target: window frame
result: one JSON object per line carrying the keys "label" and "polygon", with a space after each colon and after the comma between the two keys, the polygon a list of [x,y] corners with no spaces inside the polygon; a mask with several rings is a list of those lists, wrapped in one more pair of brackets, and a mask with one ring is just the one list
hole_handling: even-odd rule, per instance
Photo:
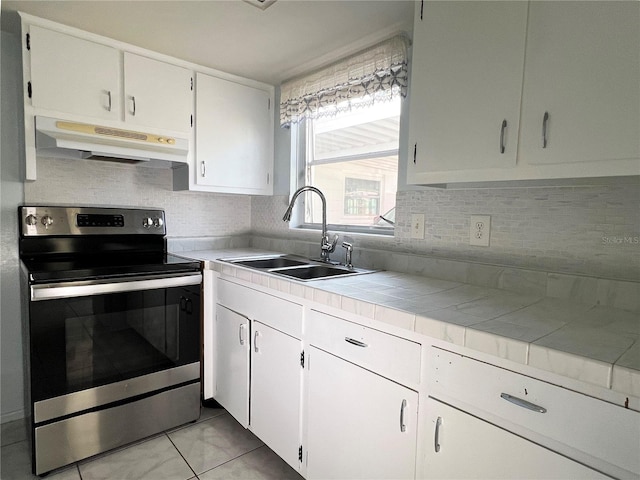
{"label": "window frame", "polygon": [[[306,185],[306,178],[307,158],[309,151],[309,146],[306,140],[308,131],[306,119],[290,124],[291,146],[291,164],[290,187],[290,196],[301,187]],[[327,229],[331,231],[349,233],[355,233],[391,237],[395,235],[395,225],[359,225],[337,224],[327,223]],[[298,199],[294,207],[289,227],[306,230],[321,230],[323,226],[319,223],[311,223],[303,221],[306,207],[307,195],[314,195],[309,192],[305,192]],[[384,153],[393,153],[398,156],[398,180],[396,186],[396,193],[400,187],[400,150],[401,133],[399,132],[397,149]],[[400,118],[402,119],[404,103],[401,98],[400,103]],[[386,212],[380,212],[381,216]]]}

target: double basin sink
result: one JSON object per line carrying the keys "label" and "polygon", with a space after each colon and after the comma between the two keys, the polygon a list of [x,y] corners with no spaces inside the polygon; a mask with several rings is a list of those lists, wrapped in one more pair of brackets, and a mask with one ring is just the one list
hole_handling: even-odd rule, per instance
{"label": "double basin sink", "polygon": [[305,281],[364,274],[373,272],[372,270],[368,270],[307,259],[292,255],[261,255],[257,256],[232,258],[223,258],[221,260],[231,264],[268,272],[298,280]]}

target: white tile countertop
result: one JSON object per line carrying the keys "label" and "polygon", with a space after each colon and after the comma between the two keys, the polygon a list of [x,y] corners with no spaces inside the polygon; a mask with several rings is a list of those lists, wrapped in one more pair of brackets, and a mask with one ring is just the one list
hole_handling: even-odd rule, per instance
{"label": "white tile countertop", "polygon": [[578,303],[571,300],[515,293],[503,290],[390,271],[382,271],[361,275],[302,282],[217,261],[218,259],[272,253],[249,248],[226,250],[207,250],[179,253],[208,263],[207,268],[286,293],[315,301],[378,321],[534,368],[573,379],[636,398],[640,398],[640,313],[615,308]]}

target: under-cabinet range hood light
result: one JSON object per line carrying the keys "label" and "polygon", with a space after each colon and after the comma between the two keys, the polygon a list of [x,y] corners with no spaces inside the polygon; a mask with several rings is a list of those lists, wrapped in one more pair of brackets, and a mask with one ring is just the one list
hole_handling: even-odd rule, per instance
{"label": "under-cabinet range hood light", "polygon": [[164,136],[135,131],[120,129],[89,124],[65,121],[37,115],[35,119],[36,133],[36,148],[39,155],[49,157],[63,158],[104,160],[128,163],[144,163],[150,166],[163,167],[172,167],[186,164],[189,147],[188,139],[169,136]]}

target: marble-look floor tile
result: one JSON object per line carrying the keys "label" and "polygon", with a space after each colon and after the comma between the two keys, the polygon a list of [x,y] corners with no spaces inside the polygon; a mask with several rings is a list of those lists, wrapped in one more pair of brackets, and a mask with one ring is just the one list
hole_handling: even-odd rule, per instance
{"label": "marble-look floor tile", "polygon": [[163,435],[154,438],[120,450],[102,455],[79,463],[79,469],[83,480],[97,480],[101,479],[108,480],[116,479],[123,480],[127,479],[136,480],[158,480],[162,479],[173,480],[185,480],[193,477],[194,473],[181,456],[167,436]]}
{"label": "marble-look floor tile", "polygon": [[[42,478],[31,473],[31,460],[28,441],[21,441],[7,446],[2,446],[0,454],[1,459],[0,472],[2,480],[33,480]],[[51,473],[47,476],[47,480],[81,480],[76,464],[68,467],[62,468]]]}
{"label": "marble-look floor tile", "polygon": [[302,480],[301,476],[283,460],[274,453],[267,446],[263,446],[230,461],[216,468],[203,473],[198,476],[200,480]]}
{"label": "marble-look floor tile", "polygon": [[249,431],[243,427],[229,415],[225,414],[168,434],[170,439],[197,475],[261,446],[262,442]]}

